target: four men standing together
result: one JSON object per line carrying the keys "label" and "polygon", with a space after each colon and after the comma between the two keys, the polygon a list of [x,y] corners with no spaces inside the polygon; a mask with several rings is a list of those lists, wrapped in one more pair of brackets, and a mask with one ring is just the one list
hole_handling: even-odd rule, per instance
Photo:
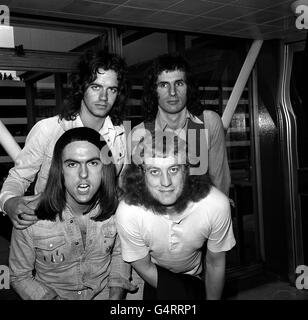
{"label": "four men standing together", "polygon": [[[230,180],[222,123],[218,115],[212,111],[201,111],[188,65],[185,60],[178,56],[164,55],[155,60],[146,80],[144,91],[145,122],[134,128],[129,136],[127,149],[126,137],[121,118],[127,95],[124,61],[116,55],[100,52],[95,54],[88,53],[80,63],[79,73],[75,75],[71,99],[60,115],[37,122],[29,134],[26,143],[2,188],[0,199],[1,209],[9,215],[14,225],[10,263],[13,285],[21,297],[31,299],[51,298],[76,299],[77,295],[82,299],[119,299],[125,296],[122,290],[132,291],[136,288],[129,281],[130,263],[146,284],[143,298],[160,299],[202,299],[205,291],[199,280],[202,274],[202,246],[207,243],[205,262],[206,268],[206,294],[208,299],[220,299],[223,287],[225,267],[225,253],[235,245],[232,227],[229,202],[227,198]],[[111,162],[115,164],[115,170],[121,182],[118,192],[121,202],[114,216],[116,207],[107,205],[115,201],[115,180],[103,168]],[[34,196],[23,196],[26,190],[38,175]],[[95,131],[99,132],[101,142],[105,142],[105,149],[86,136],[95,136]],[[168,283],[180,288],[176,295],[161,288]],[[78,127],[88,127],[89,133],[81,129],[77,138],[73,137]],[[120,235],[123,261],[119,253],[120,247],[116,229]],[[57,188],[51,186],[55,176],[62,181],[54,182]],[[195,140],[189,138],[190,131],[194,131]],[[113,232],[110,240],[105,233]],[[95,268],[100,258],[101,266]],[[36,276],[30,276],[35,269]]]}

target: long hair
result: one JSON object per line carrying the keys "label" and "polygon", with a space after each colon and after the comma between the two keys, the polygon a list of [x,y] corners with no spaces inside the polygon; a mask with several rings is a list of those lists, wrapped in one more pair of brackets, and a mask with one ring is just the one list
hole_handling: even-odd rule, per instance
{"label": "long hair", "polygon": [[82,56],[78,65],[78,73],[73,73],[70,78],[71,90],[60,114],[60,119],[64,118],[66,120],[74,120],[79,112],[80,112],[81,104],[85,92],[91,83],[96,80],[98,71],[101,68],[105,70],[112,70],[116,72],[119,85],[117,98],[109,114],[110,117],[114,125],[120,125],[122,122],[125,109],[125,105],[129,92],[129,88],[126,76],[127,72],[127,66],[124,60],[118,55],[106,52],[102,50],[94,52],[89,50]]}
{"label": "long hair", "polygon": [[165,55],[158,56],[153,62],[149,69],[147,70],[146,75],[144,82],[142,101],[142,109],[145,121],[151,121],[155,119],[158,109],[157,80],[159,75],[164,71],[170,71],[179,70],[185,72],[185,79],[187,86],[187,108],[189,112],[196,116],[200,115],[203,109],[200,103],[198,88],[192,75],[191,69],[187,61],[181,56],[177,54],[163,54]]}
{"label": "long hair", "polygon": [[[64,148],[70,143],[76,141],[87,141],[98,147],[100,151],[103,148],[108,148],[106,142],[102,140],[100,134],[91,128],[83,127],[68,130],[59,138],[55,145],[53,156],[46,186],[41,198],[40,202],[36,210],[36,213],[39,219],[55,221],[57,214],[62,222],[62,212],[66,205],[66,193],[62,168],[62,156]],[[116,192],[116,185],[115,181],[116,177],[115,168],[114,164],[107,159],[103,159],[102,172],[102,181],[101,186],[95,194],[87,211],[88,212],[95,208],[98,204],[99,208],[99,212],[97,216],[93,218],[96,221],[102,221],[107,219],[115,212],[118,202]]]}
{"label": "long hair", "polygon": [[[163,205],[150,194],[146,185],[145,178],[145,172],[142,165],[131,164],[126,166],[123,176],[121,191],[121,198],[129,205],[141,206],[158,214],[163,214],[167,213],[167,207]],[[190,202],[197,202],[207,196],[211,188],[212,184],[209,177],[204,175],[203,176],[197,175],[189,175],[189,167],[185,165],[185,174],[184,185],[182,193],[174,205],[175,212],[180,213],[185,210]]]}
{"label": "long hair", "polygon": [[208,175],[190,175],[189,172],[190,167],[189,162],[187,143],[172,132],[157,132],[153,135],[148,131],[135,148],[132,160],[132,164],[127,165],[122,177],[122,183],[120,191],[121,198],[130,205],[142,206],[153,211],[154,213],[163,214],[167,212],[167,207],[163,205],[151,195],[147,187],[145,179],[145,163],[147,158],[161,158],[174,157],[177,164],[184,165],[184,184],[182,193],[173,206],[175,212],[179,213],[185,210],[189,202],[197,202],[208,195],[212,184]]}

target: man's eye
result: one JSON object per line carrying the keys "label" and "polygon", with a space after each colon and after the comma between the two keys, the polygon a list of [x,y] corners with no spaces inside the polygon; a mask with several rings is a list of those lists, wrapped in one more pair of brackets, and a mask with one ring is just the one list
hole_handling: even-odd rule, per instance
{"label": "man's eye", "polygon": [[181,80],[182,81],[177,81],[176,84],[176,86],[184,86],[185,82]]}
{"label": "man's eye", "polygon": [[154,176],[158,176],[160,173],[160,171],[156,169],[153,169],[149,170],[150,174]]}
{"label": "man's eye", "polygon": [[118,91],[118,89],[116,88],[109,88],[108,90],[114,94],[116,94]]}
{"label": "man's eye", "polygon": [[89,165],[92,166],[98,166],[99,165],[99,161],[96,160],[94,161],[89,162]]}
{"label": "man's eye", "polygon": [[169,171],[171,174],[175,174],[179,171],[179,167],[173,167],[169,169]]}
{"label": "man's eye", "polygon": [[96,85],[91,85],[90,87],[91,89],[96,91],[100,89],[100,86]]}
{"label": "man's eye", "polygon": [[167,88],[168,87],[168,83],[166,82],[162,82],[158,84],[158,87],[161,88]]}
{"label": "man's eye", "polygon": [[78,165],[74,162],[69,162],[68,164],[67,162],[67,167],[72,168],[76,167]]}

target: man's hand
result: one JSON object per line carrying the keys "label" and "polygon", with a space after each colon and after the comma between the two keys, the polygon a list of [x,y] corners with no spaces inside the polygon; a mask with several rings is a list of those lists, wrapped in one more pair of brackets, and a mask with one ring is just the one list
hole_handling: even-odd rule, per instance
{"label": "man's hand", "polygon": [[131,262],[132,267],[133,267],[143,280],[145,281],[155,288],[157,288],[158,276],[157,268],[155,264],[151,261],[151,257],[149,253],[144,258]]}
{"label": "man's hand", "polygon": [[11,198],[5,202],[4,206],[4,210],[8,215],[12,222],[15,228],[20,230],[25,229],[33,224],[38,220],[35,214],[35,210],[39,202],[41,194],[26,196],[20,196]]}
{"label": "man's hand", "polygon": [[121,300],[125,298],[126,289],[125,291],[123,288],[119,287],[110,287],[109,296],[109,300]]}

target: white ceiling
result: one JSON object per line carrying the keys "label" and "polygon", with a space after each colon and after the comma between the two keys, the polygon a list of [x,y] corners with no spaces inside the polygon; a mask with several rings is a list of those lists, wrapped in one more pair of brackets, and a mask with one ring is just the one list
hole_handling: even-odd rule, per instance
{"label": "white ceiling", "polygon": [[213,34],[258,39],[265,39],[284,38],[290,40],[305,37],[305,31],[295,29],[295,16],[291,13],[290,4],[295,0],[213,0],[209,1],[201,0],[90,0],[1,0],[1,4],[5,4],[9,6],[12,15],[30,15],[38,18],[42,16],[55,18],[68,19],[72,21],[95,22],[119,25],[123,25],[194,32],[206,34]]}

